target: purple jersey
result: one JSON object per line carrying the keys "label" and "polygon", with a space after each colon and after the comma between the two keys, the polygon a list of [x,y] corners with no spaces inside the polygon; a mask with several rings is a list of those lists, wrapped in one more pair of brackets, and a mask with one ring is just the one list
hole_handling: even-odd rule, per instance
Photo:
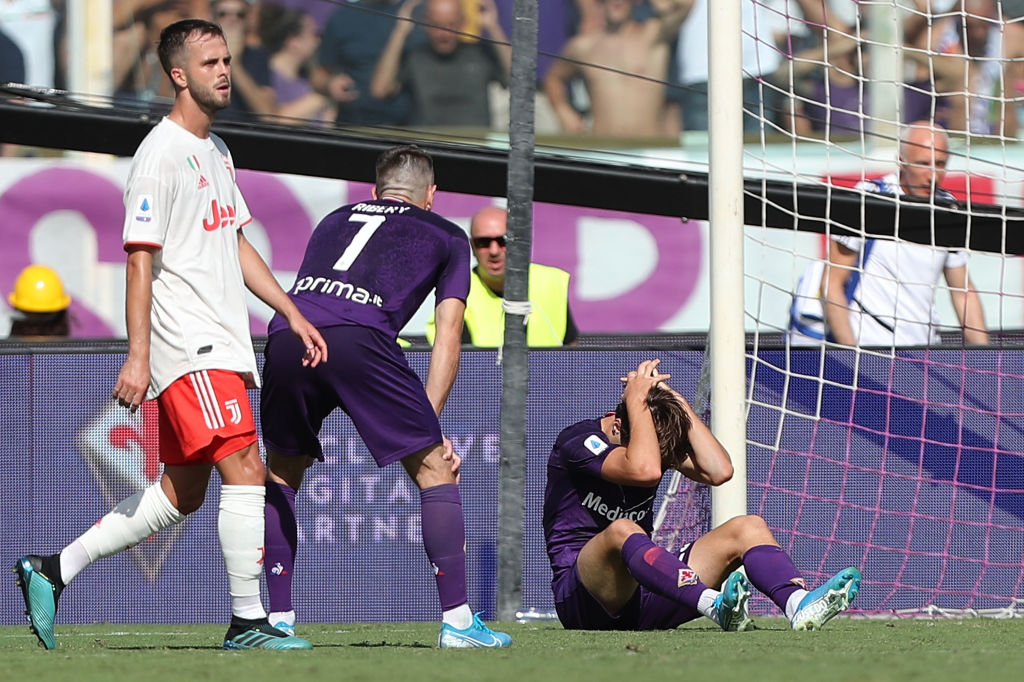
{"label": "purple jersey", "polygon": [[629,518],[650,534],[653,527],[653,505],[657,488],[619,485],[601,478],[601,469],[606,456],[618,446],[611,444],[603,432],[599,418],[580,422],[564,429],[557,438],[548,462],[543,515],[543,522],[547,549],[555,581],[565,571],[572,567],[579,551],[589,540],[618,518]]}
{"label": "purple jersey", "polygon": [[[469,243],[465,232],[455,224],[435,214],[405,202],[384,199],[358,203],[340,208],[323,218],[311,236],[295,283],[289,293],[303,315],[315,326],[355,325],[377,329],[395,338],[418,309],[432,289],[436,289],[435,301],[451,298],[466,300],[469,288]],[[269,334],[288,328],[283,316],[275,315],[269,325]]]}

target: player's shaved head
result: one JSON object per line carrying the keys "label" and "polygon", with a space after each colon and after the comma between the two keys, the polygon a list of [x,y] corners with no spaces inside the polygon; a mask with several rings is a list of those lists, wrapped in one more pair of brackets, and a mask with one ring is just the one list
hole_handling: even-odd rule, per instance
{"label": "player's shaved head", "polygon": [[422,203],[427,197],[434,184],[433,164],[430,156],[415,145],[408,145],[388,149],[379,156],[376,165],[376,197],[394,196],[405,198],[416,204]]}
{"label": "player's shaved head", "polygon": [[[648,393],[646,403],[652,417],[660,448],[663,469],[678,469],[692,453],[692,446],[689,439],[690,419],[679,400],[669,391],[659,386],[655,386]],[[624,402],[620,402],[615,411],[615,415],[620,421],[621,444],[628,447],[631,431],[627,408]]]}
{"label": "player's shaved head", "polygon": [[170,76],[172,68],[184,66],[187,41],[209,35],[223,36],[223,32],[219,25],[202,19],[186,19],[171,24],[162,30],[157,52],[163,70]]}

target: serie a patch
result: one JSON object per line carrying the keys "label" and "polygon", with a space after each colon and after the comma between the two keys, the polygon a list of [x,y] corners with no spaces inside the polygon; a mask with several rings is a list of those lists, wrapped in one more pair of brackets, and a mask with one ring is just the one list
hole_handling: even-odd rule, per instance
{"label": "serie a patch", "polygon": [[589,435],[584,442],[585,447],[595,455],[599,455],[607,449],[608,445],[604,440],[595,435]]}

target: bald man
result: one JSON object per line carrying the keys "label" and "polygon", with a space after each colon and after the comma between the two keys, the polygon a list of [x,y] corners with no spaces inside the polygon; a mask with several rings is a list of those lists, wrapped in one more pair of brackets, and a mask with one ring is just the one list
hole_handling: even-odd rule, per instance
{"label": "bald man", "polygon": [[[921,346],[939,342],[938,319],[935,308],[934,291],[940,275],[944,275],[966,342],[970,344],[988,344],[988,338],[980,299],[967,274],[967,253],[962,250],[952,250],[902,241],[833,236],[829,245],[828,261],[824,269],[821,292],[826,326],[831,339],[843,345],[878,346]],[[949,153],[948,134],[926,121],[918,121],[909,125],[901,138],[898,171],[876,180],[861,182],[858,188],[867,191],[950,201],[953,195],[940,187],[945,176]]]}
{"label": "bald man", "polygon": [[469,43],[460,39],[467,26],[461,0],[425,0],[423,17],[428,45],[406,50],[406,43],[414,27],[411,15],[423,0],[407,0],[398,13],[398,21],[385,46],[374,71],[370,86],[371,95],[376,98],[389,98],[404,92],[410,93],[413,102],[411,120],[413,125],[437,127],[441,126],[490,127],[491,112],[487,88],[493,81],[507,87],[511,63],[511,44],[500,25],[494,0],[481,0],[477,19],[483,36],[489,39]]}
{"label": "bald man", "polygon": [[[503,310],[507,249],[506,243],[507,211],[494,205],[481,210],[471,219],[470,240],[477,263],[470,276],[470,290],[466,303],[464,326],[462,330],[462,343],[482,347],[497,347],[502,345],[504,336],[504,314]],[[528,298],[532,306],[527,325],[527,344],[531,347],[547,347],[577,344],[578,331],[569,308],[569,273],[557,268],[531,263],[529,267],[529,281]],[[432,316],[427,323],[427,337],[430,344],[435,342],[435,321]]]}

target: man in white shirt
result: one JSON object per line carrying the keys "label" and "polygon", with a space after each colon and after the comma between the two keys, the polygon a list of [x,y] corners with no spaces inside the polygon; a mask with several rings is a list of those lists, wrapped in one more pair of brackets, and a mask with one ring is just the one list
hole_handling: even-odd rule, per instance
{"label": "man in white shirt", "polygon": [[[980,300],[967,275],[967,253],[962,250],[952,250],[904,241],[833,236],[829,244],[828,260],[822,276],[821,292],[826,326],[830,339],[843,345],[880,346],[919,346],[938,342],[938,321],[934,303],[934,291],[940,275],[944,274],[967,344],[988,344],[988,337]],[[898,195],[952,199],[949,193],[939,188],[944,178],[949,154],[947,133],[925,121],[918,121],[909,126],[900,143],[899,171],[875,181],[864,181],[858,187],[867,191]]]}
{"label": "man in white shirt", "polygon": [[264,473],[246,388],[257,386],[258,373],[248,328],[245,287],[281,314],[306,347],[302,365],[315,365],[327,359],[327,348],[318,331],[298,311],[240,229],[253,219],[235,181],[235,168],[224,141],[209,131],[216,113],[229,105],[231,90],[231,56],[219,25],[191,18],[164,28],[158,49],[161,63],[175,87],[175,103],[170,113],[148,134],[136,153],[125,192],[126,310],[129,349],[112,394],[120,404],[134,412],[147,397],[158,401],[160,458],[165,467],[159,482],[125,500],[62,551],[49,556],[25,555],[15,564],[32,630],[46,649],[56,648],[53,624],[59,596],[67,583],[91,563],[130,547],[179,522],[202,504],[213,467],[222,477],[218,531],[229,579],[233,619],[222,646],[227,649],[309,649],[312,644],[270,627],[260,599],[259,579],[262,572]]}

